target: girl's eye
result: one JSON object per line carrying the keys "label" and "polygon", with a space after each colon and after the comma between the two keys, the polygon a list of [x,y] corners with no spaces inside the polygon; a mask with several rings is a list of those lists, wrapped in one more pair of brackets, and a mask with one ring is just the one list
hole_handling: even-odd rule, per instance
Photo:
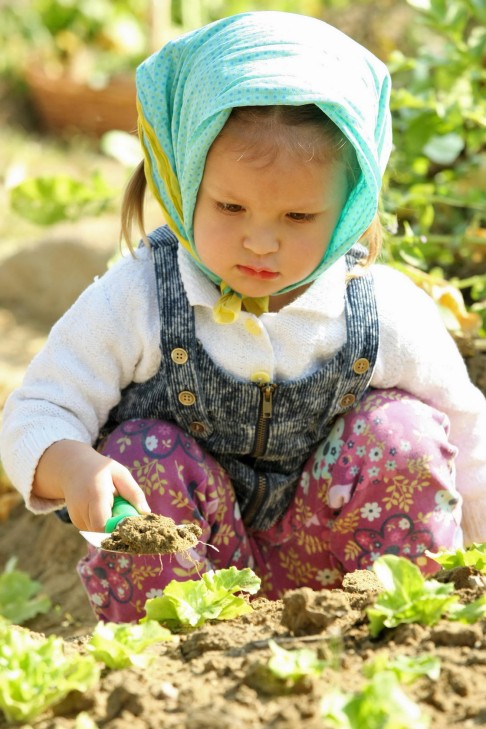
{"label": "girl's eye", "polygon": [[308,213],[304,213],[290,212],[292,213],[288,213],[288,217],[292,220],[299,222],[301,221],[305,222],[309,222],[314,220],[317,216],[314,214]]}
{"label": "girl's eye", "polygon": [[217,208],[223,212],[230,213],[237,213],[242,211],[243,209],[241,205],[228,203],[218,202],[217,204]]}

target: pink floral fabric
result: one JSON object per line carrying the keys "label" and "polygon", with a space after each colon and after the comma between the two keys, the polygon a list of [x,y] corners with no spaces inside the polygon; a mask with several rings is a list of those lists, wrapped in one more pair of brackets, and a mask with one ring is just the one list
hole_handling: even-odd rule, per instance
{"label": "pink floral fabric", "polygon": [[460,545],[462,536],[460,527],[461,503],[454,484],[454,447],[448,441],[448,422],[443,414],[399,390],[371,390],[354,409],[337,419],[328,437],[310,456],[304,468],[289,510],[275,526],[261,533],[244,527],[230,480],[219,464],[176,425],[154,420],[133,420],[122,424],[104,441],[103,452],[126,465],[144,490],[153,511],[172,517],[178,523],[197,521],[203,530],[199,544],[185,555],[128,555],[90,548],[86,557],[79,563],[78,570],[96,616],[102,620],[127,621],[142,618],[146,599],[159,595],[170,580],[196,579],[205,570],[234,566],[253,568],[262,578],[261,594],[278,599],[285,590],[307,585],[315,589],[339,587],[346,572],[370,568],[381,554],[395,554],[414,561],[426,575],[436,571],[437,565],[425,552]]}

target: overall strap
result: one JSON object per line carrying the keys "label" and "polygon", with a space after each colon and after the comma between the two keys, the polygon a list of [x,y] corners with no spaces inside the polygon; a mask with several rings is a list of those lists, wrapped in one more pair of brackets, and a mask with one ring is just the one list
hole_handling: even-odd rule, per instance
{"label": "overall strap", "polygon": [[160,320],[160,345],[162,356],[161,373],[165,382],[171,409],[178,425],[186,431],[205,438],[212,433],[212,427],[208,419],[204,390],[199,381],[197,358],[197,342],[195,328],[194,313],[187,298],[181,278],[178,265],[177,254],[179,244],[175,235],[166,225],[152,232],[149,237],[152,248],[155,264]]}

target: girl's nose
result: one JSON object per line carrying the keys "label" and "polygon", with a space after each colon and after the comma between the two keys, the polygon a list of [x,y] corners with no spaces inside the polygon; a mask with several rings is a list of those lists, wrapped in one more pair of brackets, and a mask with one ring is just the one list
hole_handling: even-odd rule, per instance
{"label": "girl's nose", "polygon": [[279,248],[279,241],[277,233],[271,226],[265,227],[261,226],[259,227],[255,227],[247,231],[243,240],[243,247],[256,255],[265,255],[277,252]]}

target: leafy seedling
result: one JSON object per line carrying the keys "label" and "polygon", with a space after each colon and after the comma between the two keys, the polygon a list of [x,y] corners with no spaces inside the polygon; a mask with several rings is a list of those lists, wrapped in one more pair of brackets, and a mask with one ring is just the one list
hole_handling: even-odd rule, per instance
{"label": "leafy seedling", "polygon": [[454,551],[443,550],[436,553],[427,552],[427,556],[433,559],[440,564],[443,569],[447,570],[459,567],[472,567],[478,571],[486,574],[486,544],[474,544],[465,549],[458,549]]}
{"label": "leafy seedling", "polygon": [[410,656],[399,654],[392,658],[385,653],[381,653],[363,666],[363,672],[366,677],[371,678],[376,674],[381,672],[388,671],[393,673],[401,684],[410,684],[420,677],[425,676],[434,681],[438,680],[440,673],[441,663],[439,658],[433,655],[425,654],[418,656]]}
{"label": "leafy seedling", "polygon": [[404,558],[393,555],[387,555],[378,558],[374,563],[373,569],[384,588],[373,605],[366,610],[370,623],[370,633],[375,638],[385,627],[392,628],[404,623],[418,623],[426,625],[435,625],[443,615],[447,613],[451,605],[458,601],[458,596],[453,593],[455,585],[448,583],[441,583],[436,580],[425,578],[416,565]]}
{"label": "leafy seedling", "polygon": [[245,682],[260,693],[271,695],[283,695],[309,693],[312,689],[312,679],[319,676],[327,666],[327,662],[318,658],[315,651],[308,649],[287,650],[281,647],[273,640],[269,640],[268,644],[272,653],[267,662],[257,661],[250,666],[245,677]]}
{"label": "leafy seedling", "polygon": [[106,623],[98,622],[86,647],[96,660],[103,662],[109,669],[119,669],[131,666],[146,667],[154,660],[155,656],[145,652],[146,648],[155,643],[173,639],[171,632],[162,626],[156,621],[150,620],[142,624],[124,623],[119,624],[110,622]]}
{"label": "leafy seedling", "polygon": [[0,708],[7,721],[23,722],[32,720],[49,707],[55,705],[72,691],[85,692],[97,683],[101,672],[93,656],[82,656],[77,654],[65,656],[63,640],[53,635],[47,638],[37,637],[20,627],[7,624],[0,624]]}
{"label": "leafy seedling", "polygon": [[449,607],[448,618],[451,620],[471,624],[486,617],[486,595],[482,595],[481,597],[474,601],[465,605],[454,604]]}
{"label": "leafy seedling", "polygon": [[393,673],[387,671],[376,673],[360,692],[348,693],[337,690],[332,691],[325,695],[321,704],[321,715],[328,725],[338,729],[408,729],[426,729],[429,725],[429,717],[425,716],[418,705],[407,696]]}
{"label": "leafy seedling", "polygon": [[3,572],[0,576],[0,616],[6,620],[20,625],[39,614],[47,613],[51,607],[51,601],[45,594],[39,594],[42,585],[33,579],[25,572],[15,569],[16,561],[15,557],[8,561]]}
{"label": "leafy seedling", "polygon": [[253,609],[245,597],[234,594],[243,592],[254,595],[259,590],[261,581],[250,568],[239,570],[235,567],[227,569],[206,572],[199,580],[178,581],[173,579],[165,588],[162,596],[147,600],[145,607],[146,615],[140,622],[155,620],[174,632],[202,626],[207,620],[228,620],[253,611]]}
{"label": "leafy seedling", "polygon": [[318,658],[316,652],[310,649],[299,649],[289,651],[280,646],[274,641],[270,639],[269,646],[273,654],[268,662],[268,667],[271,672],[279,678],[287,681],[294,682],[305,676],[320,676],[327,665],[326,661]]}

